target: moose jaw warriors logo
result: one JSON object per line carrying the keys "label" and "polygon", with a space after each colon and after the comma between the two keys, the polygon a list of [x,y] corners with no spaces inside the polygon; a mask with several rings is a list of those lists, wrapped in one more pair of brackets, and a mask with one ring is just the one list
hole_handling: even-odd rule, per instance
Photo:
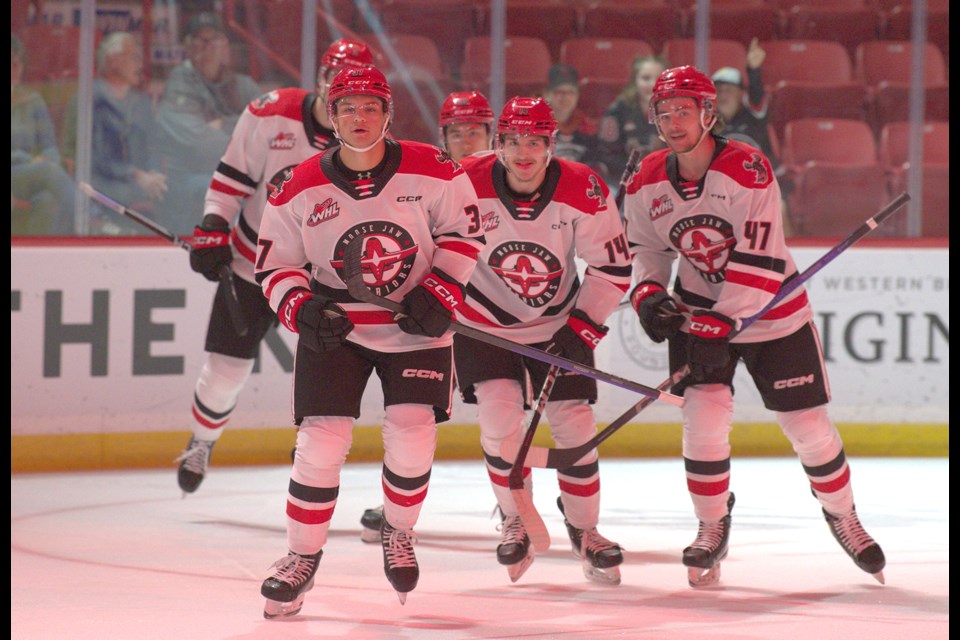
{"label": "moose jaw warriors logo", "polygon": [[755,175],[755,183],[758,185],[766,185],[769,181],[769,173],[760,155],[753,153],[749,162],[743,162],[743,168],[754,173]]}
{"label": "moose jaw warriors logo", "polygon": [[343,259],[347,246],[352,242],[365,241],[361,257],[361,268],[365,285],[375,294],[380,297],[385,297],[398,289],[406,282],[413,268],[418,248],[408,231],[390,221],[372,221],[355,225],[343,234],[338,241],[334,254],[335,258],[330,264],[343,280]]}
{"label": "moose jaw warriors logo", "polygon": [[502,243],[491,251],[488,261],[491,268],[512,291],[527,305],[534,308],[540,308],[552,302],[557,295],[563,270],[559,259],[544,247],[533,242],[517,240]]}
{"label": "moose jaw warriors logo", "polygon": [[297,165],[293,164],[281,169],[278,171],[268,180],[266,188],[268,198],[272,196],[280,191],[283,183],[292,178],[292,170]]}
{"label": "moose jaw warriors logo", "polygon": [[725,281],[725,267],[729,260],[731,251],[736,242],[731,224],[727,221],[709,214],[699,214],[679,220],[670,231],[670,239],[674,246],[699,272],[702,278],[712,283],[719,283]]}
{"label": "moose jaw warriors logo", "polygon": [[589,180],[592,186],[586,191],[586,195],[590,198],[598,201],[597,211],[602,211],[606,209],[606,202],[603,196],[602,188],[599,183],[598,178],[594,175],[590,175]]}

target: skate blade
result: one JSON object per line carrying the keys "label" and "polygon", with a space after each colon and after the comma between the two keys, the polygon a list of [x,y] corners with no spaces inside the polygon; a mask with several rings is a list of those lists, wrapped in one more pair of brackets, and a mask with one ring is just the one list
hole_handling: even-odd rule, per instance
{"label": "skate blade", "polygon": [[592,565],[587,562],[583,562],[582,567],[584,575],[589,581],[599,584],[613,586],[621,585],[621,576],[619,568],[616,566],[608,568],[599,568]]}
{"label": "skate blade", "polygon": [[688,567],[688,581],[690,586],[694,588],[701,588],[713,586],[719,583],[721,573],[720,570],[720,563],[706,569],[697,567]]}
{"label": "skate blade", "polygon": [[375,530],[362,527],[360,537],[363,542],[368,543],[381,543],[381,535],[379,530]]}
{"label": "skate blade", "polygon": [[882,571],[869,575],[872,575],[880,584],[885,585],[885,579]]}
{"label": "skate blade", "polygon": [[396,591],[397,595],[401,605],[405,605],[406,599],[408,594],[405,592]]}
{"label": "skate blade", "polygon": [[266,599],[266,602],[263,614],[264,618],[270,620],[280,618],[286,618],[291,617],[297,614],[301,611],[304,600],[304,595],[302,594],[297,598],[290,602],[282,602]]}
{"label": "skate blade", "polygon": [[532,551],[528,551],[528,554],[519,562],[511,565],[507,565],[508,574],[512,583],[516,583],[524,574],[528,570],[534,559],[534,555]]}

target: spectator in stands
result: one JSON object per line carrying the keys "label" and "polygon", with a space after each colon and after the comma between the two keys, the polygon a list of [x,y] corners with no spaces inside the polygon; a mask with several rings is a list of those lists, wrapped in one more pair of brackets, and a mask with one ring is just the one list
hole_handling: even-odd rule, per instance
{"label": "spectator in stands", "polygon": [[26,57],[25,47],[21,39],[11,35],[11,194],[12,206],[11,235],[61,235],[71,233],[76,193],[72,180],[63,168],[52,121],[47,105],[39,94],[21,86]]}
{"label": "spectator in stands", "polygon": [[195,15],[190,21],[184,38],[188,60],[171,70],[157,113],[156,124],[156,144],[167,173],[169,187],[160,221],[171,231],[178,234],[190,235],[203,206],[204,197],[212,175],[225,149],[240,115],[248,103],[260,95],[260,88],[249,75],[234,72],[231,67],[229,41],[222,21],[215,13],[206,12]]}
{"label": "spectator in stands", "polygon": [[774,151],[768,124],[768,101],[762,78],[761,68],[766,54],[755,37],[750,43],[747,56],[747,78],[746,87],[741,70],[731,67],[724,67],[717,70],[711,78],[717,88],[717,108],[723,123],[722,133],[726,137],[742,141],[761,150],[771,162],[783,194],[784,230],[786,238],[794,235],[786,209],[786,199],[792,189],[792,182],[785,174],[785,168]]}
{"label": "spectator in stands", "polygon": [[[607,109],[601,121],[599,136],[604,160],[610,176],[618,180],[625,168],[631,152],[636,148],[640,149],[641,158],[654,150],[663,148],[664,144],[659,138],[655,126],[649,122],[648,106],[654,84],[661,73],[669,67],[666,60],[657,56],[638,56],[633,63],[630,81],[618,97]],[[617,187],[611,184],[612,189]]]}
{"label": "spectator in stands", "polygon": [[579,162],[586,164],[596,171],[609,185],[611,181],[601,153],[597,122],[588,116],[578,107],[579,95],[579,75],[576,68],[568,64],[555,64],[549,68],[547,86],[544,92],[544,99],[551,108],[558,123],[554,155],[558,158]]}
{"label": "spectator in stands", "polygon": [[[148,141],[153,127],[153,112],[151,99],[138,88],[142,81],[143,62],[141,50],[134,35],[126,32],[114,32],[105,37],[97,50],[96,63],[99,77],[94,81],[92,93],[91,185],[113,199],[142,213],[149,215],[155,203],[163,202],[168,189],[167,176],[159,170],[159,160],[151,151]],[[142,227],[91,204],[91,234],[126,235],[143,233]],[[75,94],[69,106],[64,135],[64,156],[72,160],[76,146],[77,103]]]}

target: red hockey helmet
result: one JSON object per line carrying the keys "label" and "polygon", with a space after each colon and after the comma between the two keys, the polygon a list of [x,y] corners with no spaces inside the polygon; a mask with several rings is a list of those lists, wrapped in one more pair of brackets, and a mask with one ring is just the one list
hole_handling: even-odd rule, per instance
{"label": "red hockey helmet", "polygon": [[498,135],[506,134],[511,135],[537,135],[546,137],[553,141],[557,128],[557,123],[551,108],[542,98],[524,97],[515,97],[506,103],[499,117],[497,131]]}
{"label": "red hockey helmet", "polygon": [[487,125],[488,129],[492,130],[495,117],[487,99],[483,94],[477,91],[466,91],[450,93],[442,104],[439,117],[439,123],[441,128],[454,124],[478,123]]}
{"label": "red hockey helmet", "polygon": [[342,69],[331,82],[327,95],[328,114],[332,120],[335,115],[336,102],[345,97],[355,95],[367,95],[376,97],[384,101],[387,114],[392,117],[393,105],[391,89],[383,73],[373,66],[365,67],[347,67]]}
{"label": "red hockey helmet", "polygon": [[361,42],[341,38],[334,42],[321,57],[317,80],[318,85],[325,83],[328,73],[332,70],[339,70],[345,67],[361,68],[367,66],[372,66],[374,62],[373,54],[367,45]]}
{"label": "red hockey helmet", "polygon": [[649,123],[656,124],[656,104],[662,100],[679,97],[690,97],[695,99],[702,110],[708,115],[715,115],[717,93],[715,85],[708,76],[695,67],[688,65],[665,70],[660,75],[654,85],[648,109]]}

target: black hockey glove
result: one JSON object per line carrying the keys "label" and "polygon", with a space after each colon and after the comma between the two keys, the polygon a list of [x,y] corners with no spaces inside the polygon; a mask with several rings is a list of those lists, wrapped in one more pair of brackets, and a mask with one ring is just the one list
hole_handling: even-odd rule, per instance
{"label": "black hockey glove", "polygon": [[545,351],[555,354],[585,365],[592,365],[592,354],[599,342],[608,332],[608,327],[596,323],[582,310],[574,309],[568,318],[567,323],[554,334]]}
{"label": "black hockey glove", "polygon": [[330,351],[340,347],[354,327],[343,308],[331,301],[323,301],[305,289],[296,289],[291,291],[281,308],[279,313],[280,321],[289,329],[297,333],[304,346],[318,352]]}
{"label": "black hockey glove", "polygon": [[683,323],[684,319],[675,301],[662,286],[655,282],[647,281],[637,284],[630,296],[631,304],[639,316],[641,326],[653,342],[660,343],[675,336]]}
{"label": "black hockey glove", "polygon": [[229,241],[229,224],[220,216],[209,214],[204,217],[202,224],[195,227],[191,243],[193,248],[190,254],[190,264],[192,269],[211,281],[219,281],[219,272],[222,266],[231,264],[233,257]]}
{"label": "black hockey glove", "polygon": [[441,337],[448,330],[453,319],[453,309],[463,300],[463,288],[447,276],[436,270],[431,272],[419,285],[405,295],[402,302],[404,308],[398,320],[398,327],[408,334],[432,337]]}
{"label": "black hockey glove", "polygon": [[698,310],[692,313],[689,330],[690,336],[687,355],[692,377],[696,379],[700,379],[724,368],[729,364],[731,358],[728,335],[733,329],[736,323],[731,319],[714,311]]}

